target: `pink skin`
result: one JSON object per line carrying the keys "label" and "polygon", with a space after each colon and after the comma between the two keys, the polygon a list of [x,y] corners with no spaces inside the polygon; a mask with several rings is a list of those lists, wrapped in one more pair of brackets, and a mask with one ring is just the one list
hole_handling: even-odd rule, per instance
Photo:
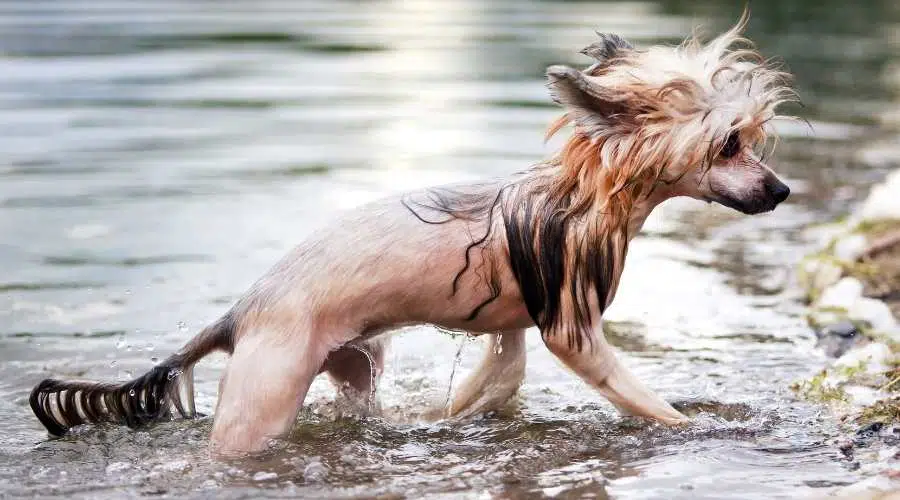
{"label": "pink skin", "polygon": [[[339,383],[347,382],[363,395],[369,393],[370,366],[360,353],[343,346],[349,342],[370,341],[389,329],[412,324],[431,324],[476,334],[504,332],[502,355],[493,354],[494,334],[490,335],[483,363],[462,385],[447,411],[450,416],[465,416],[496,409],[515,393],[525,374],[524,328],[534,326],[507,261],[504,238],[493,239],[483,252],[471,252],[473,270],[495,255],[501,294],[472,321],[465,320],[471,310],[491,295],[489,288],[477,273],[464,273],[454,296],[448,287],[464,264],[464,255],[472,234],[483,234],[485,222],[456,220],[436,225],[422,224],[395,197],[363,207],[317,233],[282,260],[251,292],[251,296],[267,296],[265,309],[246,311],[236,336],[234,353],[223,380],[211,438],[211,449],[218,455],[263,451],[271,439],[284,435],[291,429],[313,378],[324,369]],[[625,413],[648,416],[669,425],[684,422],[686,418],[634,378],[617,359],[599,328],[586,333],[596,340],[590,349],[579,351],[567,347],[560,336],[546,336],[547,347],[568,367]],[[707,173],[695,168],[675,184],[661,184],[632,211],[628,234],[635,235],[653,208],[670,197],[687,196],[702,200],[717,200],[723,191],[738,202],[753,205],[770,184],[781,181],[745,149],[734,158],[717,162]],[[383,352],[376,355],[378,373],[382,372]],[[596,325],[600,324],[599,308],[595,308]]]}

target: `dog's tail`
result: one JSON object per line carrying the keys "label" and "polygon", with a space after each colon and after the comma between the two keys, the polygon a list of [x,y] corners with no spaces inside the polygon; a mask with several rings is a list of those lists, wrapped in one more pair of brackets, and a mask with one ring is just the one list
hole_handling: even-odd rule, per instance
{"label": "dog's tail", "polygon": [[135,428],[173,416],[173,411],[183,418],[191,418],[196,416],[193,394],[193,365],[210,352],[217,350],[232,352],[235,324],[231,312],[213,324],[205,328],[177,353],[169,357],[145,374],[125,383],[105,383],[86,381],[45,379],[31,391],[30,404],[33,412],[52,435],[60,436],[74,426],[87,423],[113,422]]}

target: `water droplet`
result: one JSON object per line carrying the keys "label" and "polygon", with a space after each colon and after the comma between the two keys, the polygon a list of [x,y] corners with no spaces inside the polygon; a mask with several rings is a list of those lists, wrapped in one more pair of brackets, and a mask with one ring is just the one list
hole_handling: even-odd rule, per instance
{"label": "water droplet", "polygon": [[125,295],[131,295],[132,293],[131,289],[125,289],[124,292]]}
{"label": "water droplet", "polygon": [[124,336],[120,336],[117,341],[115,345],[116,349],[122,349],[126,344]]}
{"label": "water droplet", "polygon": [[460,345],[455,355],[450,375],[445,403],[445,408],[449,414],[451,407],[451,399],[453,382],[457,368],[460,364],[463,350],[467,339],[470,338],[470,334],[467,333]]}
{"label": "water droplet", "polygon": [[127,378],[129,378],[129,379],[133,377],[133,372],[130,370],[125,370],[125,372],[124,372]]}
{"label": "water droplet", "polygon": [[151,352],[155,350],[155,345],[151,343],[146,346],[146,351]]}
{"label": "water droplet", "polygon": [[115,367],[117,363],[117,361],[115,360],[113,360],[111,361],[109,366],[111,367]]}
{"label": "water droplet", "polygon": [[178,321],[177,326],[178,330],[181,332],[185,332],[189,329],[184,321]]}
{"label": "water droplet", "polygon": [[498,356],[502,354],[503,350],[502,343],[502,334],[497,334],[496,337],[496,341],[494,347],[494,353]]}
{"label": "water droplet", "polygon": [[151,362],[156,363],[158,363],[159,359],[160,358],[153,356],[155,357],[151,357]]}
{"label": "water droplet", "polygon": [[129,392],[129,396],[134,397],[136,394],[134,389],[131,389]]}

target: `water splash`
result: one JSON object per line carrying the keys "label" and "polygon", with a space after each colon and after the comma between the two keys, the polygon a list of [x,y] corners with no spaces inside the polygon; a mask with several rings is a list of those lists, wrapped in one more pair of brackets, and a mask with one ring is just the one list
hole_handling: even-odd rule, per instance
{"label": "water splash", "polygon": [[444,407],[449,413],[451,400],[454,377],[461,360],[463,349],[468,339],[472,338],[472,334],[466,333],[462,338],[460,345],[455,355],[448,384],[448,387]]}
{"label": "water splash", "polygon": [[370,368],[370,385],[369,394],[367,395],[366,404],[367,409],[370,413],[374,410],[374,406],[377,377],[377,366],[373,356],[370,352],[359,345],[353,344],[347,344],[347,346],[360,352],[366,357]]}

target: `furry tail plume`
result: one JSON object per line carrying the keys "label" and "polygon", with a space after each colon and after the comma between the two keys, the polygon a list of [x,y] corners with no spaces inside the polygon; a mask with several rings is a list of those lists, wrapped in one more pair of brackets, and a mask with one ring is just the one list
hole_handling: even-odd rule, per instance
{"label": "furry tail plume", "polygon": [[61,436],[69,429],[79,424],[109,422],[123,424],[134,428],[174,416],[189,418],[196,416],[193,394],[193,365],[213,350],[222,350],[230,353],[233,349],[234,322],[230,313],[194,337],[182,350],[168,358],[143,375],[125,383],[105,383],[85,381],[47,379],[38,384],[31,393],[30,404],[35,415],[53,436]]}

